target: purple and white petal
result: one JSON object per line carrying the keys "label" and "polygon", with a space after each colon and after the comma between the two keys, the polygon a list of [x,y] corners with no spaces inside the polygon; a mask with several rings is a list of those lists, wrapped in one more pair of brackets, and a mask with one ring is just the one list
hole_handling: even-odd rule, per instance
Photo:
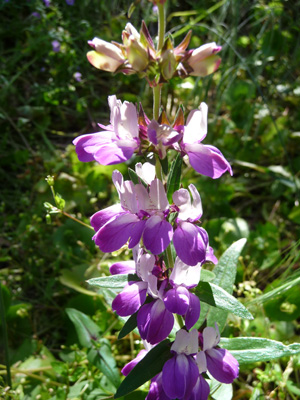
{"label": "purple and white petal", "polygon": [[200,143],[205,137],[207,133],[207,119],[208,107],[203,101],[200,105],[199,109],[191,111],[187,119],[186,126],[184,127],[183,142],[184,145],[189,144],[193,144]]}
{"label": "purple and white petal", "polygon": [[173,314],[166,309],[162,300],[158,299],[153,302],[143,305],[138,312],[137,317],[137,324],[141,338],[148,341],[150,344],[154,344],[158,343],[166,338],[170,333],[173,327],[174,323],[174,319]]}
{"label": "purple and white petal", "polygon": [[189,397],[185,397],[184,400],[207,400],[210,393],[210,389],[209,385],[206,381],[202,376],[203,375],[199,375],[198,379]]}
{"label": "purple and white petal", "polygon": [[217,324],[215,325],[216,329],[212,327],[208,327],[204,328],[202,335],[203,335],[203,351],[209,350],[216,346],[217,346],[220,341],[220,335],[219,330]]}
{"label": "purple and white petal", "polygon": [[196,357],[196,361],[199,371],[200,375],[201,374],[207,371],[207,365],[206,356],[204,351],[201,351],[197,353]]}
{"label": "purple and white petal", "polygon": [[214,348],[209,350],[204,353],[206,354],[207,366],[209,373],[217,380],[222,383],[228,384],[233,382],[237,378],[239,374],[239,365],[238,361],[234,358],[228,350],[219,348]]}
{"label": "purple and white petal", "polygon": [[108,131],[98,132],[90,134],[81,135],[73,140],[73,143],[76,147],[76,152],[80,161],[85,162],[89,162],[94,160],[95,155],[103,146],[108,145],[113,145],[116,139],[114,132]]}
{"label": "purple and white petal", "polygon": [[127,212],[123,210],[120,204],[116,204],[114,205],[106,208],[97,212],[91,216],[90,220],[91,224],[95,231],[97,231],[104,226],[107,222],[112,220],[119,216],[127,213]]}
{"label": "purple and white petal", "polygon": [[140,253],[137,260],[136,264],[136,268],[137,274],[144,282],[148,282],[148,279],[149,275],[153,275],[151,273],[154,267],[155,263],[155,259],[154,255],[147,253]]}
{"label": "purple and white petal", "polygon": [[189,221],[191,222],[196,221],[202,216],[203,212],[201,200],[199,193],[194,185],[190,183],[189,188],[192,195],[193,200],[191,203],[191,198],[189,192],[185,189],[180,189],[175,192],[172,197],[175,205],[179,208],[178,219],[184,221]]}
{"label": "purple and white petal", "polygon": [[202,230],[198,227],[188,222],[181,222],[177,227],[174,233],[173,240],[174,246],[177,254],[180,259],[186,264],[191,266],[195,266],[199,263],[203,263],[205,261],[207,244],[205,236]]}
{"label": "purple and white petal", "polygon": [[132,315],[137,311],[146,300],[147,290],[147,282],[129,282],[129,284],[125,286],[121,293],[116,296],[112,303],[112,308],[118,315],[123,317]]}
{"label": "purple and white petal", "polygon": [[165,393],[162,386],[162,373],[160,373],[153,378],[152,378],[148,394],[145,399],[146,400],[171,400]]}
{"label": "purple and white petal", "polygon": [[214,254],[213,248],[209,246],[208,247],[206,251],[206,262],[209,261],[213,263],[213,264],[217,264],[218,262],[218,260]]}
{"label": "purple and white petal", "polygon": [[153,204],[153,209],[157,211],[165,211],[168,207],[169,209],[169,204],[163,184],[160,179],[154,179],[151,183],[150,187],[149,196],[151,200],[152,206]]}
{"label": "purple and white petal", "polygon": [[112,275],[123,274],[132,274],[136,273],[136,269],[135,262],[131,260],[127,260],[129,261],[124,261],[115,263],[110,266],[109,270]]}
{"label": "purple and white petal", "polygon": [[199,373],[198,368],[193,358],[184,354],[178,354],[166,362],[163,368],[162,373],[162,383],[164,391],[171,399],[181,399],[185,397],[190,395],[197,381]]}
{"label": "purple and white petal", "polygon": [[187,311],[185,315],[185,324],[187,329],[190,329],[195,325],[199,318],[200,314],[200,301],[198,297],[194,294],[193,293],[189,293],[189,306]]}
{"label": "purple and white petal", "polygon": [[128,248],[132,249],[133,248],[139,243],[145,227],[146,221],[144,220],[140,220],[139,222],[133,225],[130,232],[130,236],[131,236],[128,244]]}
{"label": "purple and white petal", "polygon": [[225,158],[220,151],[212,146],[204,145],[200,143],[193,144],[189,144],[185,145],[184,150],[188,154],[190,163],[193,168],[199,173],[203,175],[208,176],[214,179],[217,179],[227,171],[232,175],[232,171],[231,167],[229,163]]}
{"label": "purple and white petal", "polygon": [[168,290],[164,298],[164,303],[167,310],[173,313],[174,313],[181,315],[185,315],[189,307],[189,292],[185,287],[181,286],[179,286],[179,287]]}
{"label": "purple and white petal", "polygon": [[173,233],[173,228],[171,224],[158,215],[152,215],[146,222],[144,231],[143,236],[144,245],[152,254],[156,255],[161,253],[167,248],[170,243],[172,239]]}
{"label": "purple and white petal", "polygon": [[145,164],[137,163],[135,166],[135,171],[139,177],[143,180],[149,185],[151,184],[151,183],[155,178],[155,166],[152,164],[148,162],[143,163]]}
{"label": "purple and white petal", "polygon": [[133,154],[137,147],[136,142],[132,141],[128,141],[127,143],[115,141],[108,144],[101,146],[94,155],[95,161],[102,165],[113,165],[125,162],[131,158]]}
{"label": "purple and white petal", "polygon": [[132,213],[137,213],[139,210],[137,200],[136,198],[135,187],[132,181],[124,181],[122,174],[117,170],[114,170],[112,175],[112,179],[115,186],[118,192],[118,193],[122,208],[129,211]]}
{"label": "purple and white petal", "polygon": [[179,257],[176,257],[173,269],[169,278],[170,282],[173,286],[178,286],[182,285],[190,289],[198,285],[200,280],[201,270],[201,262],[192,268],[188,265],[181,261]]}
{"label": "purple and white petal", "polygon": [[183,329],[181,329],[176,333],[176,337],[171,347],[171,351],[178,353],[182,353],[186,355],[193,355],[197,353],[198,351],[198,331],[195,329],[189,332]]}
{"label": "purple and white petal", "polygon": [[95,244],[99,247],[101,251],[109,253],[120,249],[128,240],[132,233],[132,231],[135,225],[140,222],[138,217],[133,214],[126,213],[121,215],[120,215],[113,220],[108,222],[100,229],[96,233],[93,237]]}

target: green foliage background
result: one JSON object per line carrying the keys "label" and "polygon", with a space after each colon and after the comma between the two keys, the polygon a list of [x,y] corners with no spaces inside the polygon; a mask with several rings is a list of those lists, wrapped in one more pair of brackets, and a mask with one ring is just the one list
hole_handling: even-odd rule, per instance
{"label": "green foliage background", "polygon": [[[111,370],[122,368],[139,350],[138,335],[133,333],[118,341],[117,336],[123,324],[109,309],[110,297],[97,295],[84,283],[88,279],[107,274],[109,265],[117,259],[131,257],[127,251],[121,251],[111,255],[101,254],[91,239],[93,231],[60,213],[51,215],[51,224],[47,224],[44,202],[54,203],[46,176],[55,176],[54,189],[65,201],[64,212],[89,225],[89,215],[117,201],[117,196],[111,183],[111,174],[114,168],[79,162],[71,142],[77,135],[96,131],[98,122],[107,125],[109,118],[107,96],[114,93],[120,99],[142,104],[151,118],[152,94],[147,85],[134,76],[112,75],[95,69],[86,61],[87,41],[96,36],[108,41],[120,41],[121,32],[128,20],[138,28],[143,18],[152,35],[156,34],[156,16],[149,1],[116,1],[76,0],[72,7],[62,0],[52,0],[49,8],[40,0],[1,1],[0,6],[1,17],[0,118],[1,131],[0,164],[1,189],[0,198],[2,235],[1,240],[1,277],[7,321],[13,388],[7,389],[4,353],[1,348],[0,383],[3,387],[1,397],[9,399],[102,399],[115,392],[118,379],[115,372],[108,373],[92,356],[101,341],[118,362]],[[175,79],[163,88],[163,102],[171,120],[182,102],[187,113],[204,101],[209,105],[209,130],[205,143],[218,147],[233,165],[234,177],[227,175],[216,181],[198,175],[186,167],[183,171],[183,186],[194,182],[201,194],[204,211],[203,224],[218,257],[236,240],[247,236],[248,242],[240,258],[234,292],[255,317],[251,323],[229,315],[223,337],[251,336],[275,339],[286,344],[299,341],[300,298],[299,294],[300,182],[300,87],[299,68],[300,62],[299,1],[235,0],[209,1],[169,0],[167,27],[178,44],[189,29],[194,30],[190,49],[213,40],[223,46],[221,67],[214,75],[204,78]],[[296,399],[300,397],[299,355],[284,359],[241,367],[240,379],[234,384],[234,399]],[[78,338],[72,319],[66,309],[84,313],[97,327],[98,341],[86,343]],[[125,399],[144,399],[148,387],[143,387]],[[53,52],[51,43],[55,39],[61,43],[61,52]],[[116,167],[125,174],[133,162]],[[73,75],[78,71],[83,75],[79,83]]]}

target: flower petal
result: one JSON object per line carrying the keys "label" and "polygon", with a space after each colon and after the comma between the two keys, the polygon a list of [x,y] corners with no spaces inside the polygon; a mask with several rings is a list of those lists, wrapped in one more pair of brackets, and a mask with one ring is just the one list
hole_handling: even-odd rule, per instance
{"label": "flower petal", "polygon": [[212,178],[217,179],[228,170],[232,176],[232,171],[231,167],[229,163],[225,158],[220,151],[212,146],[204,145],[200,143],[194,144],[189,144],[184,147],[184,150],[187,152],[191,166],[199,173]]}
{"label": "flower petal", "polygon": [[184,400],[207,400],[210,392],[210,388],[208,383],[207,382],[202,376],[201,374],[200,376],[199,374],[198,379],[194,387],[190,396],[189,397],[185,397]]}
{"label": "flower petal", "polygon": [[200,280],[201,270],[201,264],[199,263],[192,268],[188,265],[181,261],[179,257],[176,257],[174,267],[169,278],[170,282],[172,286],[176,285],[177,286],[182,285],[188,288],[191,288],[197,286]]}
{"label": "flower petal", "polygon": [[125,286],[121,293],[116,296],[112,303],[112,308],[118,315],[123,317],[132,315],[138,310],[145,301],[147,292],[147,282],[129,282],[129,284]]}
{"label": "flower petal", "polygon": [[174,324],[174,319],[173,314],[166,309],[162,300],[158,299],[153,302],[143,305],[138,312],[137,317],[137,324],[141,338],[148,341],[150,344],[154,344],[158,343],[163,340],[168,336],[172,329]]}
{"label": "flower petal", "polygon": [[208,370],[213,377],[220,382],[228,384],[233,382],[233,380],[237,378],[239,374],[239,365],[237,360],[232,356],[228,350],[219,348],[214,348],[206,351],[207,366]]}
{"label": "flower petal", "polygon": [[[131,235],[134,227],[141,222],[137,216],[132,214],[127,213],[118,216],[114,220],[107,223],[100,229],[96,233],[93,238],[95,244],[99,247],[101,251],[106,252],[112,252],[117,250],[121,248],[127,241]],[[137,239],[135,236],[135,241]]]}
{"label": "flower petal", "polygon": [[171,399],[181,399],[191,394],[192,390],[196,383],[199,374],[197,366],[192,356],[187,356],[184,354],[178,354],[166,362],[163,368],[162,373],[162,383],[164,391]]}
{"label": "flower petal", "polygon": [[206,242],[207,238],[204,233],[205,231],[189,222],[183,222],[178,225],[174,233],[173,240],[174,245],[176,252],[178,256],[182,261],[188,265],[193,266],[197,265],[200,261],[202,264],[205,260],[207,243]]}
{"label": "flower petal", "polygon": [[198,351],[198,333],[197,329],[193,329],[192,331],[188,332],[184,329],[180,329],[176,334],[176,338],[171,347],[171,351],[178,353],[182,353],[188,355],[193,355],[197,353]]}
{"label": "flower petal", "polygon": [[193,144],[200,143],[205,137],[207,133],[207,119],[208,107],[203,101],[200,105],[199,109],[193,110],[189,113],[187,120],[186,126],[184,128],[183,140],[183,144]]}
{"label": "flower petal", "polygon": [[112,275],[121,274],[134,274],[136,271],[135,261],[129,260],[127,261],[117,262],[110,266],[109,270]]}
{"label": "flower petal", "polygon": [[95,231],[97,231],[101,228],[109,221],[123,214],[126,214],[126,211],[123,210],[120,204],[116,204],[116,205],[111,206],[97,212],[91,216],[90,220],[91,224]]}
{"label": "flower petal", "polygon": [[156,255],[162,253],[168,246],[172,238],[173,234],[173,228],[171,224],[163,219],[158,215],[152,215],[147,221],[145,225],[145,229],[143,235],[143,239],[145,247],[153,254]]}
{"label": "flower petal", "polygon": [[164,298],[164,302],[166,309],[173,313],[180,314],[178,315],[183,315],[187,312],[189,305],[189,291],[184,287],[180,287],[179,285],[179,287],[168,290]]}
{"label": "flower petal", "polygon": [[200,301],[198,297],[194,294],[193,293],[189,293],[189,306],[187,311],[185,315],[185,324],[187,329],[190,329],[195,325],[199,318],[200,314]]}
{"label": "flower petal", "polygon": [[140,361],[144,358],[148,351],[146,349],[142,349],[137,355],[135,358],[125,365],[121,371],[121,373],[125,376],[127,376],[131,371],[139,362]]}

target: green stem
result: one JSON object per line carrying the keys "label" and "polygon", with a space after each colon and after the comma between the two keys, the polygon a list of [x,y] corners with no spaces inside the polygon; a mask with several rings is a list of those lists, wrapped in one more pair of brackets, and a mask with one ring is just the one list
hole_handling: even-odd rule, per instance
{"label": "green stem", "polygon": [[180,327],[180,328],[184,328],[183,327],[185,324],[183,319],[181,315],[176,314],[175,316]]}
{"label": "green stem", "polygon": [[160,105],[161,101],[161,86],[157,85],[158,86],[153,87],[153,118],[156,120],[158,120],[159,116]]}
{"label": "green stem", "polygon": [[168,261],[169,268],[173,269],[174,265],[173,259],[172,255],[171,246],[169,245],[166,250],[166,253]]}
{"label": "green stem", "polygon": [[0,312],[2,324],[2,328],[4,347],[5,355],[5,359],[7,374],[7,382],[8,386],[12,387],[11,375],[10,368],[9,358],[8,341],[7,329],[5,311],[4,307],[4,303],[2,289],[2,285],[0,282]]}
{"label": "green stem", "polygon": [[165,8],[163,4],[158,3],[157,5],[158,7],[158,44],[157,51],[161,50],[163,46],[164,42],[165,31],[166,27],[165,18]]}
{"label": "green stem", "polygon": [[160,156],[156,155],[156,162],[155,167],[156,177],[159,179],[163,182],[163,175],[162,168],[159,157]]}

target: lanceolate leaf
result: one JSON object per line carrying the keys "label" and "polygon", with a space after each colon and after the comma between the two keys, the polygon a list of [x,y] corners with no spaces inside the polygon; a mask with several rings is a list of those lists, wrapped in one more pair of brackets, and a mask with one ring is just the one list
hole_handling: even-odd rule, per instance
{"label": "lanceolate leaf", "polygon": [[209,282],[214,281],[215,277],[215,274],[212,272],[208,270],[206,270],[202,268],[201,271],[201,282]]}
{"label": "lanceolate leaf", "polygon": [[93,346],[93,341],[99,340],[99,334],[100,330],[99,326],[92,321],[90,317],[79,311],[71,308],[67,308],[66,311],[69,317],[73,323],[75,327],[78,336],[79,342],[83,347],[87,347],[89,348]]}
{"label": "lanceolate leaf", "polygon": [[[242,303],[241,303],[235,298],[220,287],[212,283],[204,282],[200,282],[195,291],[196,295],[199,297],[200,301],[205,303],[213,307],[213,312],[217,313],[218,310],[216,308],[230,312],[242,318],[247,319],[254,319],[250,312],[246,309]],[[205,306],[201,302],[201,307]]]}
{"label": "lanceolate leaf", "polygon": [[180,185],[181,170],[182,162],[182,158],[180,154],[178,154],[175,159],[172,163],[169,176],[168,175],[167,188],[167,197],[170,203],[172,203],[172,196],[175,191],[179,189]]}
{"label": "lanceolate leaf", "polygon": [[[217,285],[231,295],[232,293],[236,275],[238,259],[244,246],[246,242],[245,237],[232,244],[223,254],[220,258],[218,263],[214,269],[213,272],[216,276],[214,280],[214,284]],[[226,308],[218,306],[219,310],[212,308],[206,304],[201,305],[201,312],[199,320],[197,324],[198,327],[201,326],[205,319],[207,319],[207,326],[214,326],[215,322],[218,322],[219,328],[221,332],[225,326],[227,318],[228,311],[233,312],[235,311],[231,310],[226,310]],[[243,317],[248,319],[249,317]]]}
{"label": "lanceolate leaf", "polygon": [[262,361],[267,361],[285,356],[291,356],[300,353],[300,343],[296,343],[288,345],[284,345],[283,343],[276,341],[268,339],[251,337],[241,337],[239,338],[221,338],[220,345],[224,348],[228,349],[233,356],[237,359],[240,364],[244,364],[257,362]]}
{"label": "lanceolate leaf", "polygon": [[105,339],[101,339],[97,344],[97,346],[90,350],[87,355],[88,360],[94,365],[110,380],[113,385],[117,388],[120,383],[120,377],[118,368],[117,368],[115,359],[111,351],[111,346],[109,341]]}
{"label": "lanceolate leaf", "polygon": [[138,276],[131,274],[116,274],[118,275],[113,275],[101,277],[93,278],[87,281],[88,285],[95,286],[100,288],[119,289],[123,289],[126,284],[130,281],[134,281],[138,280]]}
{"label": "lanceolate leaf", "polygon": [[127,319],[129,320],[127,320],[119,333],[118,338],[120,340],[132,331],[137,327],[137,312],[136,312]]}
{"label": "lanceolate leaf", "polygon": [[168,359],[172,357],[170,350],[170,341],[167,339],[158,344],[148,352],[144,358],[139,362],[124,380],[121,384],[116,393],[114,398],[119,398],[133,391],[148,381],[156,375],[162,370],[163,366]]}

